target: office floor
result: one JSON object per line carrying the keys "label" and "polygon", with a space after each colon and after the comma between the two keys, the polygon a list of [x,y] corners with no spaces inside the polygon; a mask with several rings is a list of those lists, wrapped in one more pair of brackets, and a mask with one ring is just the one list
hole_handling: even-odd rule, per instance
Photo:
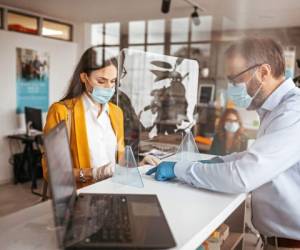
{"label": "office floor", "polygon": [[[31,182],[28,182],[24,183],[20,183],[15,185],[13,184],[9,184],[1,185],[0,188],[0,217],[4,216],[6,215],[31,206],[36,204],[40,202],[40,197],[31,193],[30,186],[31,186]],[[38,179],[38,189],[37,190],[39,193],[42,185],[42,181]]]}
{"label": "office floor", "polygon": [[[34,205],[40,202],[40,197],[35,195],[31,193],[30,187],[31,183],[27,181],[27,183],[18,184],[16,185],[12,184],[0,185],[0,217]],[[244,250],[260,250],[261,246],[260,242],[258,243],[258,239],[254,233],[247,232],[245,239],[245,246]],[[250,209],[250,202],[251,201],[247,200],[246,205],[246,211],[245,220],[247,224],[252,230],[251,219],[250,221],[251,216]],[[39,192],[41,190],[42,182],[41,180],[38,180],[38,187],[37,191]],[[248,231],[250,230],[245,230]]]}

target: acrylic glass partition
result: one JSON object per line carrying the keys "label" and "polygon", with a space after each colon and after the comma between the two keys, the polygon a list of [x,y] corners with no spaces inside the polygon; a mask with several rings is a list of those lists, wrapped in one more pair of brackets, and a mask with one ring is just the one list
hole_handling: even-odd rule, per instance
{"label": "acrylic glass partition", "polygon": [[124,154],[122,158],[119,162],[120,163],[116,164],[114,173],[112,179],[113,182],[125,185],[127,185],[141,188],[144,187],[142,179],[132,150],[130,146],[126,146],[125,149]]}
{"label": "acrylic glass partition", "polygon": [[125,144],[131,146],[135,157],[140,157],[150,152],[160,158],[176,153],[185,133],[189,131],[195,122],[193,116],[197,101],[198,77],[199,70],[197,61],[193,60],[129,49],[125,49],[121,51],[119,58],[119,71],[117,102],[124,112]]}
{"label": "acrylic glass partition", "polygon": [[197,146],[192,132],[188,132],[183,139],[176,153],[175,157],[176,161],[188,160],[191,161],[196,161],[200,160],[199,151]]}

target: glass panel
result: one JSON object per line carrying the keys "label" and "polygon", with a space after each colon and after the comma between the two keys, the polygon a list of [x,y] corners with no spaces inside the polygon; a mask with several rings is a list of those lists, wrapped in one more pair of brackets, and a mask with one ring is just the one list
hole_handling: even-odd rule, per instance
{"label": "glass panel", "polygon": [[105,26],[105,44],[108,45],[119,45],[120,41],[120,23],[116,22],[114,23],[106,23]]}
{"label": "glass panel", "polygon": [[164,54],[164,46],[162,45],[148,45],[147,47],[147,51],[150,52],[161,54]]}
{"label": "glass panel", "polygon": [[61,39],[66,40],[71,40],[71,26],[69,25],[59,23],[51,21],[45,20],[43,20],[42,35],[44,36]]}
{"label": "glass panel", "polygon": [[103,24],[99,23],[100,24],[92,24],[91,27],[91,45],[103,45]]}
{"label": "glass panel", "polygon": [[151,20],[149,21],[148,22],[148,27],[147,42],[150,43],[162,43],[164,42],[165,30],[165,20]]}
{"label": "glass panel", "polygon": [[171,24],[171,42],[186,42],[188,41],[189,23],[189,18],[179,18],[175,19],[172,19]]}
{"label": "glass panel", "polygon": [[118,57],[120,49],[120,47],[118,46],[114,47],[105,47],[104,51],[105,55],[105,60],[106,60],[113,57]]}
{"label": "glass panel", "polygon": [[129,44],[145,43],[145,21],[132,21],[130,22],[129,23]]}
{"label": "glass panel", "polygon": [[[139,143],[138,151],[135,146],[134,154],[145,155],[154,148],[166,152],[176,152],[182,139],[182,133],[190,129],[194,122],[193,114],[197,100],[198,76],[198,64],[193,60],[186,59],[127,49],[121,51],[121,69],[118,73],[124,73],[124,67],[127,73],[124,78],[119,74],[119,79],[120,87],[118,88],[119,104],[124,113],[125,140],[127,145],[136,145],[137,140]],[[164,155],[157,151],[154,154]]]}
{"label": "glass panel", "polygon": [[180,45],[171,45],[170,52],[171,55],[174,56],[186,58],[188,57],[188,44],[184,44]]}
{"label": "glass panel", "polygon": [[34,34],[38,34],[38,19],[37,17],[33,17],[12,12],[8,12],[7,15],[7,20],[8,30],[11,30],[19,32]]}
{"label": "glass panel", "polygon": [[195,25],[192,21],[191,31],[192,29],[191,41],[205,41],[211,40],[212,21],[212,16],[200,16],[200,25]]}

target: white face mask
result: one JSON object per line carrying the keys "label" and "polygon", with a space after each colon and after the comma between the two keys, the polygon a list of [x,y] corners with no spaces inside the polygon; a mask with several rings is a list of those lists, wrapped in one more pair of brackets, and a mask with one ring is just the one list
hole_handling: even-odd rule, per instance
{"label": "white face mask", "polygon": [[238,131],[240,127],[239,123],[237,122],[225,122],[224,127],[224,129],[228,132],[234,133]]}

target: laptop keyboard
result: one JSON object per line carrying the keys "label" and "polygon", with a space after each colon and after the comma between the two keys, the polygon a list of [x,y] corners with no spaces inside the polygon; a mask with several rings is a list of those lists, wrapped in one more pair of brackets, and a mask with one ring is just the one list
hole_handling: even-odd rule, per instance
{"label": "laptop keyboard", "polygon": [[95,202],[95,207],[99,208],[98,213],[100,216],[97,216],[98,219],[100,219],[97,223],[104,223],[101,229],[91,237],[91,241],[95,241],[93,240],[104,242],[121,242],[128,243],[132,241],[132,238],[129,218],[128,209],[127,199],[125,196],[109,195],[101,197],[106,201],[104,222],[103,219],[103,213],[101,218],[101,214],[103,211],[101,206],[97,206],[98,201],[96,196],[93,202]]}

